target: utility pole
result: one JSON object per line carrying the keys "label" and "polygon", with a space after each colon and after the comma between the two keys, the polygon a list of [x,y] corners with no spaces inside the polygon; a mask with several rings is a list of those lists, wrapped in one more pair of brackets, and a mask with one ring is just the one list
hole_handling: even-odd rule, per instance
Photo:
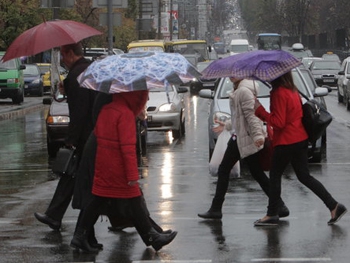
{"label": "utility pole", "polygon": [[161,14],[162,0],[159,0],[158,3],[158,34],[157,38],[160,39],[161,39]]}
{"label": "utility pole", "polygon": [[173,2],[174,1],[170,0],[170,20],[169,24],[170,22],[169,28],[170,36],[170,40],[172,40],[173,34]]}
{"label": "utility pole", "polygon": [[107,1],[107,10],[108,14],[107,14],[108,32],[108,54],[111,55],[113,54],[113,8],[112,1]]}

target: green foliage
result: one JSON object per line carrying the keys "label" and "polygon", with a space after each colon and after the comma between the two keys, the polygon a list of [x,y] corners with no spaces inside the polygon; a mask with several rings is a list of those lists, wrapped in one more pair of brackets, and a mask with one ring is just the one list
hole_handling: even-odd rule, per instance
{"label": "green foliage", "polygon": [[47,14],[46,10],[40,9],[39,4],[37,0],[0,0],[0,15],[1,19],[0,24],[0,49],[6,50],[6,49],[12,42],[16,37],[24,31],[42,22],[44,17],[46,13]]}

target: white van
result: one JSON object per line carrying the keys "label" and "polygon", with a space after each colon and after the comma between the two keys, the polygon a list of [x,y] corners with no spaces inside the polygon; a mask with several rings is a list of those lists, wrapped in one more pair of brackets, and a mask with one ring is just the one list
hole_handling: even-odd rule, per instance
{"label": "white van", "polygon": [[244,39],[233,39],[231,42],[229,47],[230,55],[233,55],[246,52],[251,51],[251,47],[249,44],[248,40]]}

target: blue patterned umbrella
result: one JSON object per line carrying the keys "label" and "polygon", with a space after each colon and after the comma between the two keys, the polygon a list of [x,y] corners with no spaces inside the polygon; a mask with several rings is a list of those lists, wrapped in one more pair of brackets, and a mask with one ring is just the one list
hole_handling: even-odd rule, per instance
{"label": "blue patterned umbrella", "polygon": [[227,77],[234,77],[238,79],[254,79],[264,81],[271,81],[281,76],[297,66],[301,65],[301,61],[288,52],[280,50],[273,50],[269,51],[261,50],[257,50],[239,54],[220,59],[213,62],[202,72],[202,78],[209,79]]}
{"label": "blue patterned umbrella", "polygon": [[193,78],[201,75],[190,62],[185,57],[180,54],[174,53],[152,52],[139,52],[108,56],[103,59],[94,61],[78,78],[78,82],[83,87],[107,93],[115,93],[149,89],[156,87],[164,87],[167,83],[172,84],[182,84],[190,81]]}

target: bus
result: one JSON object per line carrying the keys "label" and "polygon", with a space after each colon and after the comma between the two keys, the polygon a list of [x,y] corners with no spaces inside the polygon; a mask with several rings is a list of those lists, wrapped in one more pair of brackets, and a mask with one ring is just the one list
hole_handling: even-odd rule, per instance
{"label": "bus", "polygon": [[179,53],[186,57],[190,62],[196,66],[198,62],[208,61],[210,60],[209,56],[209,52],[211,52],[211,47],[207,45],[207,44],[206,40],[195,40],[179,39],[175,39],[177,40],[173,40],[166,42],[166,52],[175,53]]}
{"label": "bus", "polygon": [[130,42],[128,46],[127,47],[128,53],[141,52],[165,52],[165,41],[163,40],[155,40],[151,39],[149,40],[138,40]]}
{"label": "bus", "polygon": [[257,39],[257,45],[259,50],[281,50],[282,41],[282,37],[280,34],[274,33],[259,33]]}

